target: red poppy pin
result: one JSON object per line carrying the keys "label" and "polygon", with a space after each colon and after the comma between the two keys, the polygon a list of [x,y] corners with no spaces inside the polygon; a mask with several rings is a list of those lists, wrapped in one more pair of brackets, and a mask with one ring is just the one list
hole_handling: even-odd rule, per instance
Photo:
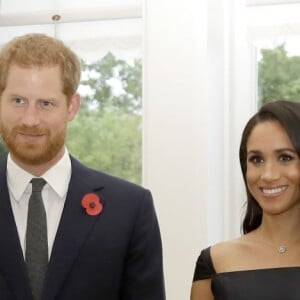
{"label": "red poppy pin", "polygon": [[87,193],[89,194],[85,194],[83,198],[81,203],[82,205],[85,209],[87,214],[93,216],[97,215],[101,213],[103,209],[103,205],[100,201],[100,199],[98,195],[94,193]]}

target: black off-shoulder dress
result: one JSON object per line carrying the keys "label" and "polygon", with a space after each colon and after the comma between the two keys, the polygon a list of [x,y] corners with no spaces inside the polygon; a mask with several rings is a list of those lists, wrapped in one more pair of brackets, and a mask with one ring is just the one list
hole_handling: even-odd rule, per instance
{"label": "black off-shoulder dress", "polygon": [[236,271],[232,272],[216,273],[212,261],[210,253],[210,248],[205,248],[201,253],[196,264],[193,281],[208,279],[212,279],[211,288],[215,300],[300,300],[300,267],[289,267],[265,269]]}

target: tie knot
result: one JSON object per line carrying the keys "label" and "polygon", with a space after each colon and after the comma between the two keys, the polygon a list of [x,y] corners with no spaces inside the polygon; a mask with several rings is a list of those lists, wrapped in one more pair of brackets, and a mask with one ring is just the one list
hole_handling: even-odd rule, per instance
{"label": "tie knot", "polygon": [[46,181],[42,178],[34,178],[30,181],[32,184],[32,192],[41,192],[42,190],[42,189],[46,183]]}

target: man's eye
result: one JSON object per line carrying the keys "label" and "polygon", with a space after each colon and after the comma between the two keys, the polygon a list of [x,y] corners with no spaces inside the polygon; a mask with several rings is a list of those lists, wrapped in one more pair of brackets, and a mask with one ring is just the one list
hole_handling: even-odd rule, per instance
{"label": "man's eye", "polygon": [[47,108],[49,108],[53,106],[53,103],[51,101],[47,100],[42,100],[41,102],[41,106]]}
{"label": "man's eye", "polygon": [[14,99],[13,97],[13,101],[17,104],[23,104],[25,102],[23,98],[19,97],[15,97]]}

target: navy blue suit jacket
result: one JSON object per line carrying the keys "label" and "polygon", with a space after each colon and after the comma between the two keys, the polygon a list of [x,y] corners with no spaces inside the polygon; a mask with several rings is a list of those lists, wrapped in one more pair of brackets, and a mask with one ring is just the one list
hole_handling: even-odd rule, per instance
{"label": "navy blue suit jacket", "polygon": [[[48,266],[42,300],[165,300],[162,261],[162,249],[159,229],[151,195],[149,191],[140,187],[122,180],[88,168],[84,166],[72,157],[72,173],[64,209],[56,236]],[[10,203],[7,185],[5,163],[0,169],[0,300],[32,300],[26,268]],[[104,206],[103,212],[96,216],[88,215],[80,203],[86,193],[94,193],[98,194]]]}

